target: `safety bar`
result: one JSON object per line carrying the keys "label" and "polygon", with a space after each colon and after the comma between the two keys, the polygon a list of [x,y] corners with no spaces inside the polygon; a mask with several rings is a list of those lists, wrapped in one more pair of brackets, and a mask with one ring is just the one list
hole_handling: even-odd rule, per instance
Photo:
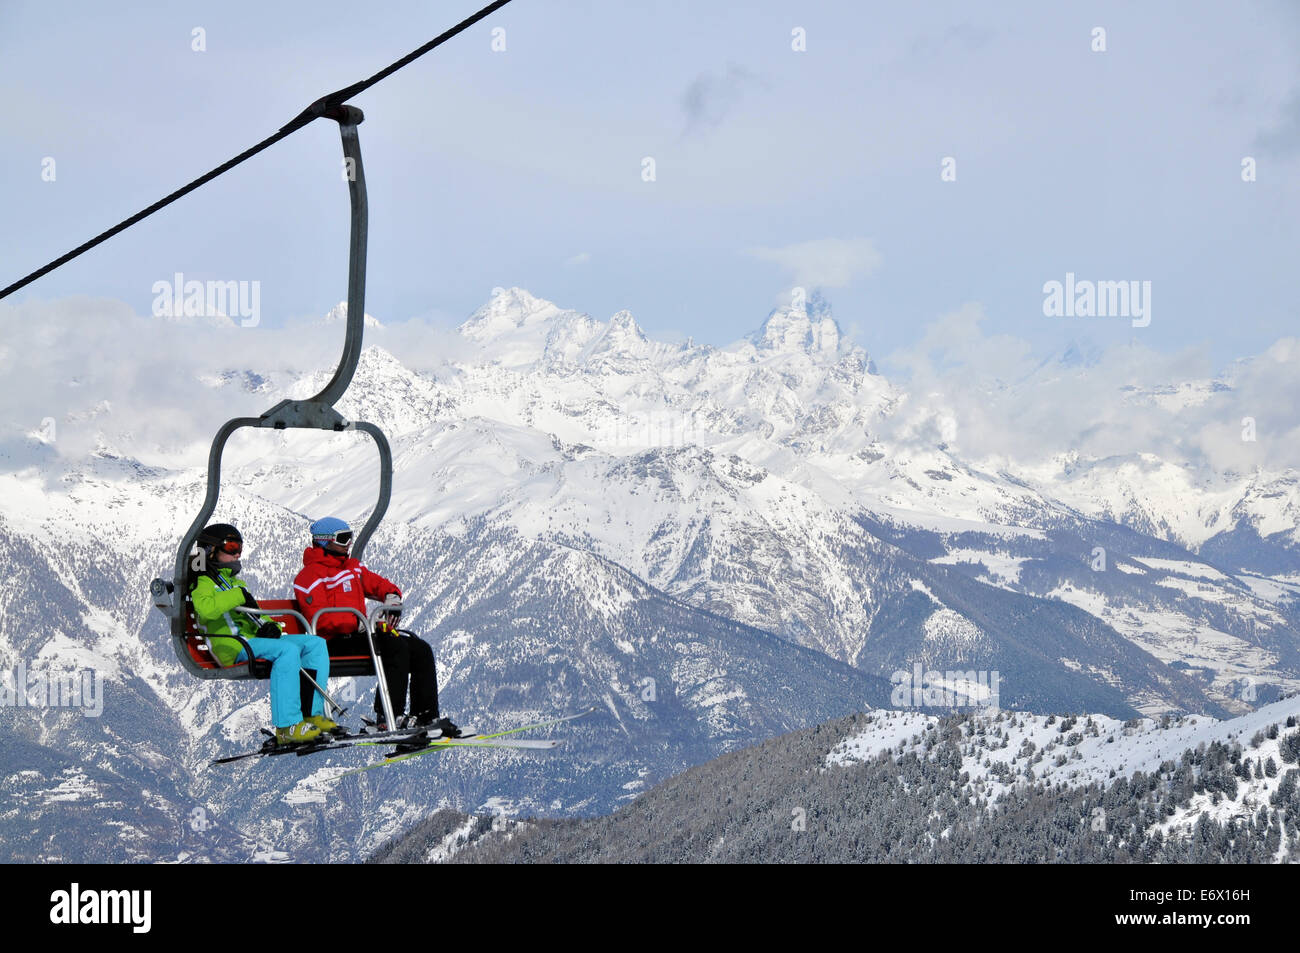
{"label": "safety bar", "polygon": [[[255,654],[244,637],[239,635],[212,635],[205,633],[200,634],[206,641],[215,638],[229,638],[235,640],[240,644],[242,651],[247,657],[247,663],[251,669],[252,664]],[[209,643],[209,650],[216,659],[216,653],[212,650],[210,640]]]}
{"label": "safety bar", "polygon": [[[303,625],[304,633],[315,635],[314,631],[304,616],[295,610],[287,609],[278,610],[274,609],[255,609],[245,606],[236,606],[236,610],[253,617],[268,616],[290,615],[296,617]],[[323,687],[309,674],[305,668],[300,668],[300,673],[314,688],[321,695],[323,700],[339,713],[343,713],[347,710],[333,699]],[[244,644],[251,660],[252,653],[245,642]],[[308,714],[303,712],[304,718]]]}
{"label": "safety bar", "polygon": [[289,609],[255,609],[245,606],[237,606],[236,610],[252,616],[292,616],[298,619],[302,624],[305,634],[315,634],[308,621],[302,614],[295,610]]}
{"label": "safety bar", "polygon": [[396,727],[395,720],[381,657],[376,648],[372,634],[370,622],[364,614],[352,607],[326,607],[317,611],[312,618],[310,631],[315,634],[318,621],[324,615],[331,613],[347,613],[357,617],[365,634],[367,642],[376,671],[377,687],[387,725],[391,728]]}
{"label": "safety bar", "polygon": [[326,607],[316,611],[312,618],[310,632],[316,634],[316,627],[321,616],[332,613],[342,613],[354,615],[368,631],[369,623],[366,616],[356,609],[351,607]]}

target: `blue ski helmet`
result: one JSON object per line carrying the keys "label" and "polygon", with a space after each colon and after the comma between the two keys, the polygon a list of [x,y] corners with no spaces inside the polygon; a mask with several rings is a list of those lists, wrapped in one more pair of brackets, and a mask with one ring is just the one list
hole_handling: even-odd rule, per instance
{"label": "blue ski helmet", "polygon": [[345,546],[351,545],[353,534],[347,522],[337,517],[325,517],[311,524],[310,529],[313,544],[325,548],[331,543],[338,543]]}

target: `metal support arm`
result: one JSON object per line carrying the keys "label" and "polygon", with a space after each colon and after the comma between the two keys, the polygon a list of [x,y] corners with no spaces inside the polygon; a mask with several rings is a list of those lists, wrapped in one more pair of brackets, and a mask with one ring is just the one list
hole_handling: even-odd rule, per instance
{"label": "metal support arm", "polygon": [[[361,559],[366,544],[384,516],[392,491],[392,451],[381,430],[374,423],[348,421],[333,407],[350,385],[360,358],[363,343],[368,222],[367,194],[357,126],[365,119],[360,109],[347,105],[331,105],[320,114],[338,122],[349,185],[351,219],[346,330],[342,355],[332,378],[318,394],[307,400],[284,400],[259,417],[232,418],[218,430],[210,450],[207,471],[207,489],[203,505],[181,541],[175,561],[173,585],[182,590],[180,598],[169,601],[155,592],[153,601],[170,618],[173,646],[185,670],[200,678],[237,678],[239,673],[201,668],[190,656],[185,644],[188,604],[185,587],[191,573],[194,547],[199,534],[215,512],[220,494],[222,454],[231,435],[240,428],[343,430],[359,430],[368,433],[375,441],[380,457],[380,498],[354,543],[353,555]],[[380,682],[386,700],[386,687],[381,676]],[[379,658],[371,648],[379,669]]]}

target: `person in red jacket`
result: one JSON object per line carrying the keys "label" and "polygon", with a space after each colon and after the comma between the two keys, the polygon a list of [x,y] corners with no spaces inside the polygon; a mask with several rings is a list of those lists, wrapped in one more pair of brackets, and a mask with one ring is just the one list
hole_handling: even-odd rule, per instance
{"label": "person in red jacket", "polygon": [[[366,599],[400,604],[402,590],[349,555],[353,534],[346,521],[329,516],[311,524],[312,544],[303,551],[303,566],[294,581],[294,595],[300,612],[310,621],[324,607],[354,608],[367,617]],[[376,692],[375,707],[380,730],[411,725],[430,726],[453,738],[458,733],[455,725],[439,713],[436,667],[432,648],[419,637],[399,631],[395,625],[401,609],[396,609],[382,616],[374,628],[375,644],[383,663],[396,726],[386,725],[380,699]],[[358,618],[350,613],[327,613],[316,622],[316,633],[330,641],[332,653],[370,654]],[[409,676],[411,708],[410,717],[404,717]]]}

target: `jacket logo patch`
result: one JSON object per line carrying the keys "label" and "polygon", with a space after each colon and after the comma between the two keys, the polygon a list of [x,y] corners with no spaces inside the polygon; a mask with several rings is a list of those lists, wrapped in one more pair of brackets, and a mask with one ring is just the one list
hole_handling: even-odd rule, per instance
{"label": "jacket logo patch", "polygon": [[352,589],[350,580],[343,583],[343,592],[351,592]]}

